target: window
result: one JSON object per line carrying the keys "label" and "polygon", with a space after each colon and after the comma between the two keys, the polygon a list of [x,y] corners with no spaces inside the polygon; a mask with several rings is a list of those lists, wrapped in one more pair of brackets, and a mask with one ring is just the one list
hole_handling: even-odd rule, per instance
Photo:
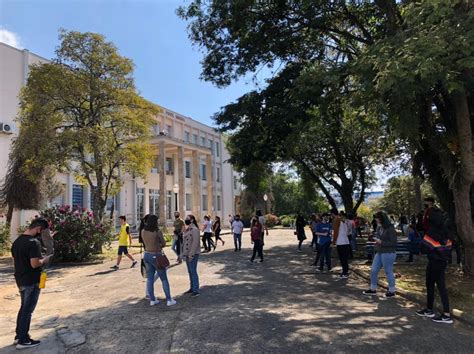
{"label": "window", "polygon": [[204,194],[202,196],[202,209],[203,211],[207,211],[208,209],[207,196],[208,195]]}
{"label": "window", "polygon": [[72,205],[73,207],[77,207],[82,209],[83,207],[84,196],[83,187],[82,185],[74,184],[73,183],[72,198]]}
{"label": "window", "polygon": [[166,215],[168,220],[172,219],[172,210],[173,202],[172,193],[169,189],[167,192],[167,200],[166,207],[167,205]]}
{"label": "window", "polygon": [[166,158],[165,165],[165,173],[168,175],[173,175],[173,159],[171,158]]}
{"label": "window", "polygon": [[165,126],[167,127],[166,133],[168,134],[166,135],[173,136],[173,133],[172,126],[170,125]]}
{"label": "window", "polygon": [[237,176],[234,176],[233,185],[234,183],[234,189],[237,189],[238,185],[238,180]]}
{"label": "window", "polygon": [[158,173],[158,156],[155,156],[153,159],[151,171],[151,173]]}
{"label": "window", "polygon": [[185,178],[191,178],[191,162],[189,161],[185,161]]}
{"label": "window", "polygon": [[159,190],[157,189],[149,189],[149,214],[159,216]]}
{"label": "window", "polygon": [[220,146],[219,142],[215,142],[215,152],[217,157],[221,156],[220,155]]}
{"label": "window", "polygon": [[190,132],[186,131],[185,132],[185,140],[188,144],[190,141]]}
{"label": "window", "polygon": [[152,130],[153,135],[159,135],[160,131],[160,125],[157,123],[155,123],[154,125],[153,123]]}
{"label": "window", "polygon": [[143,188],[137,188],[136,191],[136,204],[137,208],[136,212],[137,220],[141,220],[144,216],[144,197],[145,189]]}
{"label": "window", "polygon": [[216,198],[217,211],[221,211],[221,196],[219,195],[217,195]]}
{"label": "window", "polygon": [[53,206],[62,206],[66,204],[65,199],[65,195],[64,191],[66,190],[66,184],[62,184],[61,187],[62,191],[60,195],[57,196],[50,200],[50,204]]}
{"label": "window", "polygon": [[186,211],[191,211],[192,209],[192,201],[191,194],[187,193],[186,192],[185,197]]}
{"label": "window", "polygon": [[213,147],[214,149],[213,141],[210,139],[208,139],[209,145],[210,148],[212,153],[213,153]]}
{"label": "window", "polygon": [[207,180],[206,170],[206,166],[205,164],[201,164],[201,172],[200,174],[201,180]]}
{"label": "window", "polygon": [[201,137],[201,144],[202,146],[206,146],[206,139],[203,137]]}
{"label": "window", "polygon": [[220,182],[220,168],[218,167],[216,167],[216,182]]}
{"label": "window", "polygon": [[193,143],[197,145],[198,143],[198,135],[194,134],[193,135]]}

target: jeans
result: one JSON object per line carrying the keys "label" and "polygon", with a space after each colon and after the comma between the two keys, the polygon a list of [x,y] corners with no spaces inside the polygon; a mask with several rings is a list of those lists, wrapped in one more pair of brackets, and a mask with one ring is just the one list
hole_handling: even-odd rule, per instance
{"label": "jeans", "polygon": [[[332,243],[328,242],[324,244],[319,244],[320,265],[318,269],[323,270],[324,266],[324,263],[326,263],[328,270],[331,270],[331,244]],[[315,261],[315,264],[317,264],[317,261]]]}
{"label": "jeans", "polygon": [[167,300],[171,300],[170,287],[168,280],[167,275],[166,269],[160,269],[157,267],[156,260],[157,256],[161,254],[159,253],[144,252],[144,258],[146,267],[147,275],[147,293],[149,296],[151,301],[157,300],[154,294],[154,290],[155,272],[161,280],[164,292]]}
{"label": "jeans", "polygon": [[357,249],[357,230],[354,230],[353,235],[352,233],[352,237],[350,241],[351,243],[352,251],[356,251]]}
{"label": "jeans", "polygon": [[350,243],[345,245],[337,245],[337,251],[338,255],[342,268],[342,274],[344,275],[348,275],[349,266],[348,262],[351,249]]}
{"label": "jeans", "polygon": [[449,313],[449,302],[448,295],[445,282],[445,272],[447,265],[445,261],[439,261],[429,260],[426,271],[426,277],[427,299],[427,308],[433,311],[434,299],[434,289],[436,284],[438,288],[442,303],[444,312]]}
{"label": "jeans", "polygon": [[187,258],[186,259],[186,264],[190,281],[190,288],[193,293],[198,293],[199,291],[199,278],[197,272],[197,267],[199,255],[197,254],[193,257],[192,261]]}
{"label": "jeans", "polygon": [[234,236],[234,240],[235,250],[241,250],[241,234],[234,233],[233,236]]}
{"label": "jeans", "polygon": [[39,284],[33,284],[35,285],[23,286],[19,286],[20,295],[21,299],[21,306],[17,316],[16,332],[16,336],[20,343],[24,343],[30,341],[29,332],[32,314],[34,311],[38,301],[40,293]]}
{"label": "jeans", "polygon": [[215,245],[212,239],[212,233],[206,232],[204,233],[203,234],[202,239],[204,248],[206,251],[210,251],[211,249],[211,247],[215,247]]}
{"label": "jeans", "polygon": [[392,253],[376,253],[373,259],[371,271],[370,284],[371,290],[376,290],[378,283],[378,274],[381,268],[383,267],[386,274],[387,279],[389,286],[389,292],[396,292],[395,283],[395,278],[393,270],[394,263],[396,259],[396,253],[394,252]]}
{"label": "jeans", "polygon": [[251,261],[253,261],[258,252],[258,255],[263,262],[263,248],[262,241],[260,240],[254,240],[253,243],[254,241],[253,255],[252,253]]}

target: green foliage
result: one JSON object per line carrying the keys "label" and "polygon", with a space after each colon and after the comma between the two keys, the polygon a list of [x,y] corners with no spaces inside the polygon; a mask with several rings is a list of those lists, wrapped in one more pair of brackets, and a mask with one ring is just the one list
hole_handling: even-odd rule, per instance
{"label": "green foliage", "polygon": [[116,47],[99,34],[61,31],[60,36],[61,43],[56,52],[56,58],[50,63],[31,66],[27,83],[21,93],[20,112],[18,119],[21,126],[20,130],[19,149],[28,152],[23,162],[22,171],[36,183],[40,177],[44,166],[53,166],[58,170],[64,169],[73,172],[78,179],[90,185],[93,201],[95,218],[98,223],[102,218],[107,198],[118,191],[121,181],[119,172],[144,177],[152,156],[152,148],[148,141],[151,126],[158,111],[157,107],[139,96],[133,81],[133,64],[130,59],[120,56]]}
{"label": "green foliage", "polygon": [[8,253],[11,245],[10,232],[10,225],[7,223],[0,223],[0,255],[4,255]]}
{"label": "green foliage", "polygon": [[54,245],[55,249],[54,258],[55,260],[64,262],[87,261],[96,253],[95,244],[108,245],[115,238],[115,233],[111,224],[107,223],[95,223],[93,212],[86,210],[82,210],[74,209],[69,206],[54,207],[41,211],[41,216],[52,221],[52,229],[57,232],[54,238]]}
{"label": "green foliage", "polygon": [[283,215],[281,216],[280,217],[280,221],[282,226],[286,227],[290,227],[295,223],[296,219],[295,215]]}

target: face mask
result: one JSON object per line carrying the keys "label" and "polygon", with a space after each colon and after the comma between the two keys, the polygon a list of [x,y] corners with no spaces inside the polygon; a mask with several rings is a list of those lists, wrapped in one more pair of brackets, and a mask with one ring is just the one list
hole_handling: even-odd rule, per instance
{"label": "face mask", "polygon": [[191,223],[192,222],[188,219],[186,219],[185,222],[186,225],[190,225]]}
{"label": "face mask", "polygon": [[424,208],[426,209],[430,206],[428,204],[424,204]]}

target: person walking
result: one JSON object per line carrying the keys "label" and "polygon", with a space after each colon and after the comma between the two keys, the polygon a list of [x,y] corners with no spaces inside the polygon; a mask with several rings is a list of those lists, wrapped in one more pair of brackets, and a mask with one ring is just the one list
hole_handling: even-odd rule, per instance
{"label": "person walking", "polygon": [[174,230],[173,231],[173,241],[172,248],[175,253],[176,253],[177,257],[177,263],[181,263],[180,253],[181,251],[182,236],[185,226],[184,220],[180,217],[180,214],[177,210],[174,214],[175,218],[173,225]]}
{"label": "person walking", "polygon": [[259,222],[262,226],[262,233],[261,237],[262,243],[262,249],[264,245],[264,237],[269,235],[268,228],[266,224],[266,220],[265,217],[260,209],[257,209],[256,212],[256,217],[257,217]]}
{"label": "person walking", "polygon": [[341,266],[342,266],[342,272],[340,275],[341,278],[348,278],[349,276],[348,269],[349,271],[349,264],[348,264],[351,246],[350,245],[349,236],[350,226],[345,214],[342,212],[338,215],[333,212],[335,219],[333,222],[333,226],[335,222],[337,226],[334,226],[334,236],[333,243],[336,247]]}
{"label": "person walking", "polygon": [[[331,235],[332,227],[330,223],[329,224],[329,219],[327,215],[324,215],[321,223],[318,223],[316,230],[316,236],[319,236],[318,255],[320,255],[319,264],[319,268],[317,268],[317,272],[322,272],[324,269],[324,264],[325,262],[329,273],[331,270]],[[318,259],[317,257],[314,264],[317,265]]]}
{"label": "person walking", "polygon": [[257,253],[260,258],[260,263],[263,262],[263,249],[261,237],[262,233],[262,226],[258,220],[258,218],[254,217],[251,222],[251,242],[253,245],[253,252],[252,256],[249,261],[253,263]]}
{"label": "person walking", "polygon": [[163,290],[166,296],[167,306],[172,306],[176,304],[176,302],[171,296],[170,285],[167,276],[167,270],[159,268],[157,262],[159,257],[163,256],[162,251],[166,244],[163,234],[158,227],[158,217],[155,215],[149,215],[144,229],[142,232],[142,237],[145,247],[144,258],[147,275],[147,291],[150,301],[150,306],[153,306],[159,303],[155,296],[154,290],[155,274],[157,274],[162,282]]}
{"label": "person walking", "polygon": [[[448,295],[445,280],[445,273],[452,247],[452,243],[448,236],[448,231],[445,224],[444,212],[434,206],[434,199],[430,197],[431,206],[429,206],[429,214],[425,213],[424,224],[427,229],[426,235],[420,245],[422,253],[427,254],[428,262],[426,270],[427,303],[426,308],[416,312],[417,315],[430,318],[435,322],[439,323],[452,324],[453,320],[450,314],[450,309]],[[433,310],[435,291],[435,285],[437,285],[443,308],[443,314],[436,316]]]}
{"label": "person walking", "polygon": [[205,217],[204,215],[204,219],[202,227],[203,235],[203,240],[204,248],[206,252],[210,252],[212,247],[214,251],[216,249],[216,245],[214,243],[212,239],[212,222],[210,216],[206,215]]}
{"label": "person walking", "polygon": [[296,234],[298,241],[298,252],[302,252],[302,251],[301,247],[303,242],[306,238],[305,232],[304,227],[305,229],[306,222],[304,218],[299,212],[295,222]]}
{"label": "person walking", "polygon": [[225,244],[225,241],[220,237],[221,229],[221,223],[220,218],[219,216],[215,216],[215,219],[212,227],[215,238],[215,243],[216,247],[219,240],[222,242],[222,246],[226,245]]}
{"label": "person walking", "polygon": [[190,293],[193,297],[200,296],[199,279],[197,271],[197,267],[200,251],[200,234],[198,225],[196,220],[193,215],[188,215],[185,220],[186,229],[183,234],[183,241],[181,253],[181,257],[186,263],[188,273],[190,281],[190,289],[185,293]]}
{"label": "person walking", "polygon": [[372,296],[377,294],[378,278],[379,271],[383,267],[389,284],[389,288],[385,295],[386,298],[392,298],[396,296],[395,279],[393,268],[396,259],[397,237],[394,225],[390,221],[387,215],[383,212],[379,212],[375,215],[378,226],[375,241],[375,255],[372,264],[370,282],[370,289],[363,291],[363,295]]}
{"label": "person walking", "polygon": [[132,262],[131,268],[135,267],[137,263],[133,256],[128,253],[128,246],[132,244],[132,237],[131,237],[129,224],[126,221],[126,216],[120,216],[119,218],[121,226],[119,237],[119,242],[118,255],[116,265],[112,266],[111,269],[118,270],[121,262],[122,256],[124,253]]}
{"label": "person walking", "polygon": [[[232,224],[232,231],[234,239],[235,252],[240,251],[241,251],[242,239],[242,234],[244,227],[243,223],[240,219],[240,215],[236,215]],[[263,239],[262,241],[262,246],[263,244]]]}
{"label": "person walking", "polygon": [[19,290],[21,303],[17,318],[14,343],[17,349],[21,349],[32,348],[40,345],[40,341],[31,338],[29,332],[32,315],[39,299],[40,291],[39,286],[42,268],[49,263],[51,255],[42,257],[41,250],[41,242],[35,237],[50,227],[44,218],[38,218],[33,220],[27,229],[20,235],[16,239],[12,244],[11,251],[14,262],[14,277]]}

